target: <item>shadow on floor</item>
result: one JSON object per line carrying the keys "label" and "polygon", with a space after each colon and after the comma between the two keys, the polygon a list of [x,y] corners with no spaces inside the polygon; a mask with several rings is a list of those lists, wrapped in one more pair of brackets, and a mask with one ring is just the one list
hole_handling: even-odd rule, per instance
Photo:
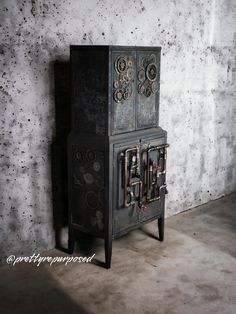
{"label": "shadow on floor", "polygon": [[[22,314],[29,313],[64,313],[88,314],[89,313],[81,306],[71,299],[67,293],[60,287],[60,285],[45,268],[41,264],[39,268],[34,264],[23,265],[12,266],[12,265],[0,267],[0,275],[1,279],[0,286],[0,305],[1,313],[7,314],[22,313]],[[51,267],[50,271],[52,271]]]}

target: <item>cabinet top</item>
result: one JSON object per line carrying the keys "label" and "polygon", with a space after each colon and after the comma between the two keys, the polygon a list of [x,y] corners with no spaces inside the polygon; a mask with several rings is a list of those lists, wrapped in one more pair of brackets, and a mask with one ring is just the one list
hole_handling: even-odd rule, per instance
{"label": "cabinet top", "polygon": [[80,50],[81,49],[86,49],[84,50],[93,49],[114,50],[118,50],[118,51],[122,49],[123,50],[152,50],[161,51],[162,47],[158,46],[130,46],[112,45],[70,45],[70,49],[76,50],[76,49]]}

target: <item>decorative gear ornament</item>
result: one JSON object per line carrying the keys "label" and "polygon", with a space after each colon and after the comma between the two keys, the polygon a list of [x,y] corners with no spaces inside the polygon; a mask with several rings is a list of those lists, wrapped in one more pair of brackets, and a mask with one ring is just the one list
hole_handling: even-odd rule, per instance
{"label": "decorative gear ornament", "polygon": [[114,90],[113,94],[113,98],[115,102],[120,103],[129,99],[132,95],[132,84],[134,80],[133,75],[133,67],[133,61],[131,56],[118,56],[116,60],[115,61],[114,66],[116,74],[116,79],[113,83]]}
{"label": "decorative gear ornament", "polygon": [[138,71],[137,78],[139,83],[138,84],[138,93],[147,97],[149,97],[153,94],[155,94],[158,90],[157,80],[158,76],[158,71],[156,57],[153,53],[149,56],[144,58],[142,58],[140,68],[142,68]]}

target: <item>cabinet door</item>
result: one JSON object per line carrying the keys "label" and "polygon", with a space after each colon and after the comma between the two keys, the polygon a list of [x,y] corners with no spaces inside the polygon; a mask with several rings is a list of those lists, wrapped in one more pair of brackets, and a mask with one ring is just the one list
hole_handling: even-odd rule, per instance
{"label": "cabinet door", "polygon": [[148,51],[137,51],[137,82],[136,86],[137,90],[136,125],[136,129],[140,129],[152,127],[157,126],[158,122],[159,95],[160,73],[160,51]]}
{"label": "cabinet door", "polygon": [[113,163],[114,167],[113,174],[113,233],[114,234],[127,230],[133,226],[151,219],[162,215],[164,208],[164,203],[166,188],[165,178],[166,166],[166,152],[167,146],[165,136],[155,139],[150,137],[143,140],[138,138],[132,141],[128,141],[114,145],[113,158]]}
{"label": "cabinet door", "polygon": [[134,106],[135,96],[135,52],[129,51],[112,51],[111,66],[110,65],[111,75],[111,82],[112,86],[111,91],[111,104],[112,102],[111,111],[111,126],[112,134],[117,134],[126,132],[131,131],[135,129],[135,110]]}
{"label": "cabinet door", "polygon": [[147,139],[141,142],[141,167],[142,171],[143,191],[145,197],[143,201],[145,205],[145,209],[141,211],[140,218],[140,222],[147,220],[160,215],[164,209],[164,204],[166,188],[166,159],[167,145],[165,142],[165,138],[158,139]]}
{"label": "cabinet door", "polygon": [[113,186],[113,233],[118,233],[138,223],[139,219],[138,200],[141,192],[140,169],[140,144],[138,140],[133,142],[128,142],[114,145],[114,172],[113,179],[114,177]]}

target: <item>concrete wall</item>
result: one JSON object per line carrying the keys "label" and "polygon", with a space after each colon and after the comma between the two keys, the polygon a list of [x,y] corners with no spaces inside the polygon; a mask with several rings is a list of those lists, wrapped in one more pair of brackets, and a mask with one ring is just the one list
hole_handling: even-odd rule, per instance
{"label": "concrete wall", "polygon": [[50,157],[50,146],[55,134],[55,116],[53,74],[52,64],[56,60],[69,60],[69,44],[158,45],[162,46],[160,125],[168,131],[170,146],[168,164],[168,191],[166,210],[168,216],[232,192],[236,190],[236,141],[235,134],[236,112],[235,76],[236,64],[236,4],[234,0],[178,0],[97,1],[93,0],[80,1],[43,1],[1,0],[0,26],[1,38],[0,44],[1,68],[0,82],[1,102],[1,128],[0,163],[1,167],[0,224],[0,257],[10,254],[26,254],[54,247],[54,237],[52,221],[52,209]]}

